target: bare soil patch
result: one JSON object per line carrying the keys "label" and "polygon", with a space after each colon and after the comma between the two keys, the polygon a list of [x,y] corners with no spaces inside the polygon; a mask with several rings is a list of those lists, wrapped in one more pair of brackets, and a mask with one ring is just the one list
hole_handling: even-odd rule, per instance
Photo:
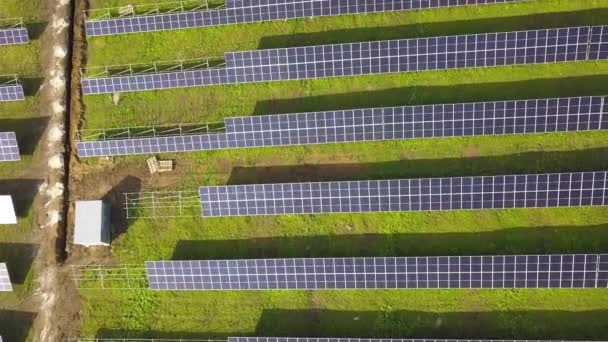
{"label": "bare soil patch", "polygon": [[479,157],[481,154],[480,150],[478,147],[474,146],[469,146],[463,150],[462,155],[464,157],[468,158]]}

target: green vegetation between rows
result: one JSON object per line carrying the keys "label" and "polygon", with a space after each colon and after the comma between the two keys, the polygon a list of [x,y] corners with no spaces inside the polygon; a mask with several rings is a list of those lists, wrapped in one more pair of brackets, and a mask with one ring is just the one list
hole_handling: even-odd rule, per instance
{"label": "green vegetation between rows", "polygon": [[41,35],[46,25],[41,19],[44,8],[43,0],[1,0],[0,5],[0,18],[22,18],[31,38],[30,44],[0,47],[0,83],[16,75],[23,85],[26,93],[26,101],[0,103],[0,131],[16,131],[22,160],[16,162],[0,162],[0,195],[12,194],[18,218],[18,226],[1,226],[0,231],[0,262],[6,262],[13,281],[14,292],[8,293],[0,293],[0,333],[6,341],[25,341],[36,314],[24,310],[22,305],[32,293],[34,276],[31,271],[33,259],[39,246],[31,241],[34,239],[32,202],[43,176],[35,177],[28,173],[28,169],[31,165],[33,152],[48,121],[48,114],[41,111],[39,105],[38,90],[42,83],[43,77],[40,61]]}
{"label": "green vegetation between rows", "polygon": [[[82,291],[84,302],[82,335],[103,337],[214,338],[232,335],[477,338],[606,339],[608,335],[608,296],[601,290],[314,291],[160,293],[146,290],[120,291],[86,291]],[[131,221],[126,231],[113,240],[112,252],[118,263],[139,264],[152,259],[243,258],[268,257],[501,254],[528,253],[605,252],[608,245],[608,211],[604,208],[294,216],[214,219],[186,218]],[[86,97],[85,129],[188,122],[218,121],[227,116],[429,103],[601,94],[608,92],[608,63],[594,62],[346,78],[170,90],[157,92],[122,94],[116,106],[110,96]],[[141,190],[192,190],[204,184],[470,175],[607,169],[608,165],[608,133],[590,133],[439,139],[217,151],[160,156],[174,159],[183,178],[178,185],[161,186],[162,181],[146,180]],[[606,23],[607,2],[542,0],[508,5],[313,19],[99,38],[89,40],[89,65],[105,65],[216,56],[230,50],[350,41]],[[143,164],[145,157],[116,158],[115,170]],[[93,7],[122,5],[139,1],[97,1],[92,2]]]}
{"label": "green vegetation between rows", "polygon": [[0,163],[0,179],[5,179],[16,176],[28,166],[31,159],[31,155],[39,137],[38,130],[45,125],[46,120],[40,117],[37,93],[43,79],[39,56],[40,44],[40,35],[44,29],[45,24],[41,22],[39,12],[42,0],[29,1],[5,0],[0,3],[0,19],[7,18],[21,18],[30,33],[31,42],[28,44],[4,46],[0,49],[0,84],[8,81],[16,76],[23,85],[27,96],[25,101],[11,102],[0,102],[0,131],[16,131],[18,135],[19,145],[22,151],[22,162]]}
{"label": "green vegetation between rows", "polygon": [[[457,8],[328,17],[236,25],[102,37],[89,38],[88,66],[96,66],[165,61],[180,59],[222,57],[224,52],[231,51],[322,44],[408,38],[413,37],[508,31],[554,27],[606,24],[608,20],[605,0],[536,0],[517,3]],[[92,8],[98,8],[107,5],[123,5],[133,3],[150,3],[146,0],[140,1],[125,0],[121,1],[94,1]]]}

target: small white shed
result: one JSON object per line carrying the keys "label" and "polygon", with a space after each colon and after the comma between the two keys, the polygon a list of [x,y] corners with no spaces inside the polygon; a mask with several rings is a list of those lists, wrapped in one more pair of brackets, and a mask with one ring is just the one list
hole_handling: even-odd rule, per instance
{"label": "small white shed", "polygon": [[0,195],[0,224],[5,225],[13,224],[17,224],[17,219],[16,215],[11,196],[9,195]]}
{"label": "small white shed", "polygon": [[110,246],[110,240],[111,231],[110,222],[110,205],[100,200],[95,200],[91,201],[77,201],[75,207],[75,221],[74,244],[81,245],[88,247],[93,246]]}

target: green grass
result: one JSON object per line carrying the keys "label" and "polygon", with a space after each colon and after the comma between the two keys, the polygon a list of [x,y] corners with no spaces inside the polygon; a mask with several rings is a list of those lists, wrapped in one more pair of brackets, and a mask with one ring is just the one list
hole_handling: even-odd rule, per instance
{"label": "green grass", "polygon": [[34,316],[28,311],[36,308],[26,308],[22,305],[27,302],[34,286],[33,281],[34,277],[31,264],[39,245],[34,243],[34,215],[31,205],[40,180],[23,179],[32,163],[33,151],[48,120],[43,117],[47,113],[41,113],[37,93],[43,77],[40,62],[40,43],[39,36],[44,28],[40,12],[44,10],[43,1],[39,0],[24,1],[18,0],[2,0],[0,4],[0,18],[21,17],[30,34],[31,43],[23,45],[1,47],[0,56],[0,79],[4,79],[3,75],[17,75],[24,86],[27,96],[25,101],[0,103],[0,131],[16,131],[21,154],[21,161],[0,163],[0,194],[11,194],[18,214],[18,224],[14,226],[5,226],[0,229],[0,262],[6,262],[13,281],[14,291],[10,293],[0,293],[0,333],[5,340],[18,341],[26,341]]}
{"label": "green grass", "polygon": [[[101,37],[89,39],[88,65],[97,66],[223,56],[224,52],[230,51],[318,44],[405,38],[411,37],[506,31],[575,25],[591,25],[607,21],[605,1],[596,0],[571,1],[567,0],[539,0],[530,2],[447,9],[346,16],[258,23],[237,26],[233,25],[196,29]],[[109,2],[97,1],[92,4],[92,8],[101,7]],[[134,3],[127,0],[120,4]],[[135,3],[148,3],[144,0]]]}
{"label": "green grass", "polygon": [[408,295],[401,291],[374,291],[370,293],[358,291],[327,291],[309,292],[297,291],[210,293],[203,296],[194,293],[106,292],[108,300],[87,301],[84,308],[106,314],[89,318],[90,321],[98,321],[108,327],[98,330],[84,329],[82,334],[113,337],[215,338],[229,336],[304,336],[389,337],[400,338],[405,336],[486,338],[487,336],[512,337],[533,336],[539,338],[600,338],[605,335],[605,309],[608,304],[600,289],[584,292],[567,290],[507,291],[427,290]]}
{"label": "green grass", "polygon": [[160,124],[214,122],[229,116],[236,116],[369,107],[414,104],[546,97],[596,94],[605,94],[608,77],[608,62],[602,61],[479,69],[378,75],[284,82],[277,82],[177,89],[150,92],[122,93],[118,105],[114,104],[110,95],[86,96],[85,100],[87,114],[84,128],[102,128]]}
{"label": "green grass", "polygon": [[[212,338],[234,335],[477,338],[608,339],[608,296],[601,290],[312,291],[162,293],[144,290],[124,291],[85,291],[81,291],[84,299],[82,335],[103,337]],[[131,221],[126,232],[116,237],[111,249],[117,263],[140,264],[145,260],[166,259],[344,256],[432,255],[606,252],[608,241],[608,211],[603,208],[554,209],[297,216],[207,219],[187,218]],[[85,128],[100,128],[217,121],[230,116],[415,104],[601,94],[608,93],[608,63],[593,62],[325,79],[308,81],[265,83],[121,94],[118,106],[113,104],[110,96],[86,96]],[[608,132],[438,139],[216,151],[160,156],[174,159],[182,178],[178,185],[155,186],[156,180],[143,180],[142,190],[192,190],[202,184],[231,184],[275,181],[328,180],[471,175],[608,169]],[[88,65],[106,65],[216,56],[231,50],[366,40],[607,23],[608,4],[603,0],[575,1],[541,0],[510,5],[326,18],[98,38],[89,40]],[[145,156],[117,158],[115,169],[143,165]],[[95,1],[92,8],[147,1]]]}
{"label": "green grass", "polygon": [[40,41],[35,36],[42,25],[39,13],[42,0],[28,1],[7,0],[0,2],[1,18],[23,18],[23,22],[33,36],[29,44],[17,45],[2,47],[2,56],[0,60],[0,82],[15,75],[23,83],[27,97],[25,101],[9,102],[0,103],[0,129],[4,131],[16,131],[20,148],[26,152],[20,162],[0,164],[0,179],[12,178],[18,175],[20,170],[26,169],[31,161],[31,152],[37,142],[34,138],[38,137],[39,126],[43,126],[45,120],[40,118],[39,100],[36,96],[43,77],[39,59]]}

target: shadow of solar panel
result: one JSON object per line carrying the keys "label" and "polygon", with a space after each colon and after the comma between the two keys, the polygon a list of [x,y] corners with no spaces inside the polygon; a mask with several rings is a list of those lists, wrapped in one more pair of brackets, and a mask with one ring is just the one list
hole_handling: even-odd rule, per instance
{"label": "shadow of solar panel", "polygon": [[385,0],[379,1],[349,0],[280,0],[244,1],[226,1],[226,7],[221,9],[129,17],[85,21],[85,29],[88,37],[144,32],[236,24],[311,17],[370,13],[458,6],[507,3],[524,0]]}
{"label": "shadow of solar panel", "polygon": [[82,141],[77,143],[79,157],[110,156],[238,148],[354,142],[367,141],[468,136],[588,131],[608,128],[608,104],[603,96],[578,97],[467,103],[392,107],[274,115],[225,118],[225,133],[100,141]]}
{"label": "shadow of solar panel", "polygon": [[24,27],[17,27],[19,28],[0,29],[0,46],[5,45],[12,45],[29,43],[29,39],[27,29]]}
{"label": "shadow of solar panel", "polygon": [[20,158],[18,146],[15,133],[13,132],[0,132],[0,162],[7,161],[16,161],[20,160]]}
{"label": "shadow of solar panel", "polygon": [[238,185],[199,187],[203,217],[344,213],[425,211],[466,210],[526,208],[597,206],[608,205],[608,171],[592,172],[492,176],[357,181],[289,183],[271,184]]}
{"label": "shadow of solar panel", "polygon": [[[606,44],[600,41],[606,31],[603,26],[592,27],[577,27],[510,32],[367,42],[262,50],[225,53],[226,67],[168,73],[97,78],[86,78],[81,81],[84,95],[228,84],[296,80],[376,74],[504,66],[529,64],[570,62],[603,59],[608,58],[605,52]],[[590,39],[595,39],[599,42],[592,45]]]}
{"label": "shadow of solar panel", "polygon": [[427,289],[497,288],[608,288],[608,254],[562,254],[554,255],[461,256],[340,258],[260,259],[236,260],[162,261],[147,261],[146,266],[150,288],[154,290],[262,290],[285,289]]}
{"label": "shadow of solar panel", "polygon": [[0,102],[7,102],[24,100],[25,96],[23,88],[21,84],[15,85],[8,85],[0,86]]}

